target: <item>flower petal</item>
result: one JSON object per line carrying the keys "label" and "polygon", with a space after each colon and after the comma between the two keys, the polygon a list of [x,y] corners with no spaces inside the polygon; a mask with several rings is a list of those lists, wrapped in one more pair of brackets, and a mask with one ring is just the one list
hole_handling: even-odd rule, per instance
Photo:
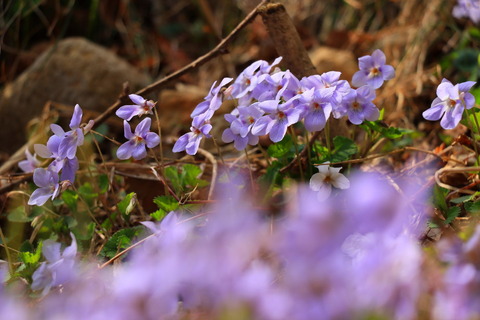
{"label": "flower petal", "polygon": [[80,127],[81,122],[83,114],[82,110],[78,104],[76,104],[74,110],[74,112],[71,119],[69,127],[72,129],[76,129]]}
{"label": "flower petal", "polygon": [[358,71],[353,75],[352,80],[351,82],[353,86],[358,87],[360,87],[367,84],[367,75],[369,74],[364,71],[360,70],[361,71]]}
{"label": "flower petal", "polygon": [[222,141],[226,143],[230,143],[234,141],[236,136],[232,131],[230,128],[226,128],[228,129],[225,129],[222,135]]}
{"label": "flower petal", "polygon": [[59,125],[55,124],[51,124],[50,127],[52,131],[55,135],[59,137],[63,137],[65,135],[65,131]]}
{"label": "flower petal", "polygon": [[384,80],[389,80],[394,78],[395,76],[395,70],[392,66],[388,65],[385,65],[381,67],[381,69],[382,75]]}
{"label": "flower petal", "polygon": [[140,160],[146,157],[147,155],[147,153],[146,148],[144,143],[141,143],[133,147],[132,154],[133,158],[136,160]]}
{"label": "flower petal", "polygon": [[350,186],[350,182],[343,174],[339,173],[332,173],[331,178],[332,176],[332,180],[331,182],[334,187],[341,189],[348,189]]}
{"label": "flower petal", "polygon": [[[437,104],[426,110],[422,113],[422,115],[426,120],[435,121],[439,120],[441,118],[445,111],[445,107],[444,104],[440,103],[441,104]],[[438,102],[440,102],[440,99],[437,98]]]}
{"label": "flower petal", "polygon": [[39,187],[49,187],[50,185],[50,181],[52,177],[53,172],[49,170],[42,168],[38,168],[34,170],[33,179],[34,183]]}
{"label": "flower petal", "polygon": [[130,140],[130,138],[131,140],[134,136],[131,130],[130,124],[126,121],[124,119],[124,134],[125,138]]}
{"label": "flower petal", "polygon": [[160,139],[159,135],[153,132],[149,132],[145,137],[146,146],[149,148],[153,148],[160,144]]}
{"label": "flower petal", "polygon": [[322,130],[325,127],[326,121],[325,115],[322,109],[321,109],[310,112],[306,115],[306,116],[304,120],[305,127],[307,131],[311,132],[318,131]]}
{"label": "flower petal", "polygon": [[135,105],[125,105],[121,107],[116,111],[116,114],[118,117],[127,121],[130,121],[134,116],[139,114],[141,112],[141,108],[139,106]]}
{"label": "flower petal", "polygon": [[147,100],[138,95],[134,94],[130,94],[129,97],[132,102],[139,106],[143,106],[146,101]]}
{"label": "flower petal", "polygon": [[49,158],[52,156],[52,152],[46,146],[42,144],[34,144],[34,150],[36,154],[43,158]]}
{"label": "flower petal", "polygon": [[52,193],[49,187],[44,187],[46,188],[39,188],[34,191],[31,195],[28,202],[28,205],[34,205],[41,206],[47,202],[48,200],[52,195]]}
{"label": "flower petal", "polygon": [[179,152],[184,151],[193,133],[190,132],[183,135],[178,139],[174,145],[173,149],[172,151],[176,153],[177,152]]}
{"label": "flower petal", "polygon": [[287,121],[283,120],[276,120],[278,121],[274,121],[269,134],[270,139],[274,142],[278,142],[282,140],[286,133],[288,125]]}
{"label": "flower petal", "polygon": [[151,126],[151,119],[147,117],[139,123],[135,129],[135,135],[144,137],[142,136],[146,135],[149,131]]}
{"label": "flower petal", "polygon": [[379,49],[376,49],[372,54],[371,56],[374,64],[376,67],[380,67],[386,64],[386,57],[384,53]]}
{"label": "flower petal", "polygon": [[134,143],[131,141],[127,141],[118,148],[116,153],[118,158],[122,160],[124,160],[128,159],[132,156],[132,152],[134,147]]}

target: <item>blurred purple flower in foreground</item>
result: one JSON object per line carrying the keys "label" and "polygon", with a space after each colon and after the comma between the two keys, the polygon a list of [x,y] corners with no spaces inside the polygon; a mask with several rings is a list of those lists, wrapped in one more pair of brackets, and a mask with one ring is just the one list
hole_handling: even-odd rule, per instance
{"label": "blurred purple flower in foreground", "polygon": [[42,295],[48,293],[51,288],[64,284],[73,279],[75,274],[74,271],[75,258],[77,251],[77,244],[74,236],[71,232],[72,242],[70,246],[66,248],[61,253],[61,244],[48,239],[43,243],[42,252],[46,259],[34,273],[32,276],[32,290],[42,290],[43,288]]}
{"label": "blurred purple flower in foreground", "polygon": [[364,85],[368,85],[375,89],[377,89],[381,87],[384,81],[389,80],[395,77],[395,71],[393,67],[389,65],[386,65],[386,59],[385,54],[380,50],[378,49],[373,52],[371,56],[367,55],[359,58],[359,65],[360,71],[355,73],[352,79],[352,86],[360,87]]}
{"label": "blurred purple flower in foreground", "polygon": [[441,118],[440,125],[445,129],[453,129],[458,125],[462,118],[463,113],[465,109],[469,109],[473,107],[475,103],[475,99],[472,94],[468,92],[477,82],[470,81],[464,82],[454,85],[447,79],[443,79],[441,84],[437,87],[437,98],[434,99],[430,108],[423,112],[423,117],[428,120],[435,121]]}
{"label": "blurred purple flower in foreground", "polygon": [[145,158],[147,154],[146,147],[153,148],[160,143],[160,139],[157,133],[149,132],[151,124],[151,118],[146,118],[140,122],[135,129],[135,133],[132,133],[131,128],[127,121],[124,120],[124,132],[125,138],[130,139],[120,146],[117,150],[117,158],[124,160],[132,157],[136,160],[139,160]]}
{"label": "blurred purple flower in foreground", "polygon": [[136,115],[140,117],[145,114],[153,114],[152,110],[155,105],[155,101],[147,100],[140,96],[135,94],[130,94],[129,96],[130,100],[136,104],[132,105],[125,105],[121,107],[116,111],[116,115],[122,119],[129,121]]}

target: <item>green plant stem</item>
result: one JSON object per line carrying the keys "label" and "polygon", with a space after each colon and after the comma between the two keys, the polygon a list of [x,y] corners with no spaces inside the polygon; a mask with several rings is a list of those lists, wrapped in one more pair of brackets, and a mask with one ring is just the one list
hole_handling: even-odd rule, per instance
{"label": "green plant stem", "polygon": [[160,152],[160,167],[162,176],[164,176],[164,168],[163,164],[164,162],[163,153],[162,138],[160,122],[157,110],[155,109],[157,108],[152,108],[154,109],[154,113],[157,123],[158,132],[160,140],[159,146]]}
{"label": "green plant stem", "polygon": [[330,121],[327,120],[324,130],[326,142],[327,148],[330,155],[331,152],[330,133]]}
{"label": "green plant stem", "polygon": [[226,164],[224,159],[220,148],[216,141],[216,140],[212,135],[212,139],[215,146],[217,150],[219,156],[222,163],[225,168],[225,171],[228,178],[231,181],[230,173],[229,168]]}
{"label": "green plant stem", "polygon": [[292,126],[290,126],[290,133],[291,133],[294,144],[294,145],[296,156],[297,159],[300,172],[301,180],[304,181],[305,181],[305,179],[301,162],[301,159],[300,154],[298,148],[298,144],[296,136],[294,130]]}
{"label": "green plant stem", "polygon": [[260,142],[258,145],[259,150],[261,151],[264,156],[268,166],[272,165],[271,164],[270,156],[269,156],[267,151],[260,145]]}
{"label": "green plant stem", "polygon": [[254,186],[254,180],[253,175],[249,158],[248,153],[246,147],[244,150],[247,163],[249,171],[250,178],[252,191],[253,193],[255,189]]}
{"label": "green plant stem", "polygon": [[78,189],[72,184],[71,186],[77,194],[79,199],[85,204],[86,208],[88,213],[92,219],[96,224],[99,228],[105,232],[105,234],[109,234],[108,230],[103,227],[95,217],[88,204],[84,198],[82,197],[78,191]]}
{"label": "green plant stem", "polygon": [[1,225],[0,228],[0,237],[2,241],[4,249],[5,250],[7,259],[10,276],[13,277],[14,273],[13,266],[13,261],[11,256],[10,251],[7,245],[6,239],[2,230]]}
{"label": "green plant stem", "polygon": [[309,139],[309,134],[307,131],[305,134],[305,139],[306,143],[305,148],[307,148],[307,156],[308,164],[307,168],[309,176],[311,176],[313,175],[312,168],[312,164],[311,153],[310,151],[311,147]]}
{"label": "green plant stem", "polygon": [[[479,158],[479,154],[478,149],[476,143],[475,134],[475,130],[473,130],[473,126],[471,121],[470,118],[470,114],[469,110],[466,109],[466,115],[467,121],[471,131],[472,131],[472,135],[473,145],[476,156],[476,165],[480,165]],[[480,133],[478,122],[474,114],[474,117],[476,125],[477,132],[479,132]]]}

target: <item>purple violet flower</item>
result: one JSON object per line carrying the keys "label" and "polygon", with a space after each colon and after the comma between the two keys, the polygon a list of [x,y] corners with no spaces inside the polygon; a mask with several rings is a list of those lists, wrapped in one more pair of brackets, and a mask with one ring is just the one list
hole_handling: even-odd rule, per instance
{"label": "purple violet flower", "polygon": [[33,179],[34,182],[39,188],[32,193],[28,202],[29,205],[35,205],[40,206],[44,204],[49,198],[53,199],[57,197],[60,191],[59,178],[58,173],[54,172],[54,171],[42,168],[38,168],[34,170]]}
{"label": "purple violet flower", "polygon": [[28,149],[28,147],[25,151],[26,159],[19,162],[18,165],[19,167],[22,171],[27,173],[32,172],[39,166],[40,162],[36,157],[36,154],[32,155]]}
{"label": "purple violet flower", "polygon": [[375,89],[377,89],[381,87],[384,81],[389,80],[395,77],[395,71],[393,67],[385,64],[386,60],[385,54],[380,50],[378,49],[373,52],[371,56],[367,55],[359,58],[359,65],[360,71],[355,73],[352,79],[352,85],[359,87],[365,85],[369,85]]}
{"label": "purple violet flower", "polygon": [[60,181],[68,180],[73,183],[75,179],[75,174],[79,167],[78,159],[75,157],[71,159],[67,158],[61,158],[58,153],[58,151],[62,138],[54,135],[49,138],[46,146],[41,144],[35,144],[34,147],[35,152],[40,156],[44,158],[53,158],[53,160],[48,167],[48,169],[60,174]]}
{"label": "purple violet flower", "polygon": [[456,127],[460,121],[462,117],[464,109],[469,109],[473,107],[475,103],[475,99],[472,94],[468,92],[476,82],[470,81],[464,82],[454,85],[448,79],[443,79],[441,84],[437,87],[437,98],[434,99],[430,108],[423,112],[423,117],[428,120],[435,121],[441,118],[440,125],[445,129],[452,129]]}
{"label": "purple violet flower", "polygon": [[230,128],[225,129],[222,135],[222,140],[227,143],[234,142],[234,147],[238,150],[244,150],[249,145],[257,145],[259,138],[251,133],[251,130],[254,124],[264,113],[264,112],[255,106],[259,104],[256,103],[249,106],[236,108],[231,114],[226,114],[225,118],[230,124]]}
{"label": "purple violet flower", "polygon": [[[62,138],[58,148],[58,154],[60,158],[68,158],[72,159],[76,156],[77,147],[83,144],[84,140],[84,131],[80,126],[83,113],[78,103],[75,107],[69,127],[72,129],[66,133],[58,124],[51,124],[51,129],[55,135]],[[91,120],[88,126],[89,128],[94,124]]]}
{"label": "purple violet flower", "polygon": [[351,123],[358,125],[362,123],[365,120],[373,121],[378,120],[379,116],[379,111],[377,107],[371,102],[376,97],[374,89],[370,86],[366,85],[355,90],[351,89],[349,93],[344,96],[341,104],[334,114],[336,118],[347,115]]}
{"label": "purple violet flower", "polygon": [[135,94],[130,94],[129,97],[134,104],[135,105],[125,105],[121,107],[116,111],[116,115],[122,119],[129,121],[136,115],[140,117],[146,114],[153,114],[152,110],[155,105],[155,102],[151,100],[147,100],[140,96]]}
{"label": "purple violet flower", "polygon": [[295,99],[294,97],[285,103],[279,104],[280,100],[269,100],[263,101],[258,104],[259,108],[269,113],[266,115],[261,117],[256,121],[251,130],[252,134],[258,136],[269,134],[271,141],[278,142],[283,139],[289,126],[299,121],[301,110],[298,108],[293,107]]}
{"label": "purple violet flower", "polygon": [[135,160],[139,160],[145,158],[147,154],[146,147],[150,148],[154,148],[160,143],[160,139],[157,133],[149,132],[151,124],[151,118],[146,118],[137,125],[135,129],[135,133],[132,133],[131,128],[128,122],[124,120],[124,137],[130,140],[120,146],[117,150],[117,157],[122,160],[128,159],[132,156]]}
{"label": "purple violet flower", "polygon": [[307,131],[312,132],[319,131],[323,129],[332,111],[332,104],[331,102],[333,98],[334,88],[322,88],[316,90],[312,88],[301,95],[298,99],[299,103],[295,108],[302,108],[304,109],[302,117],[304,118],[304,124]]}
{"label": "purple violet flower", "polygon": [[208,113],[208,119],[210,119],[214,112],[219,109],[223,101],[223,95],[221,91],[222,87],[231,82],[234,78],[224,78],[217,87],[216,85],[217,81],[214,82],[208,94],[204,99],[204,101],[197,105],[191,115],[191,118],[195,118],[195,117],[203,114]]}
{"label": "purple violet flower", "polygon": [[173,148],[172,152],[177,152],[186,151],[190,155],[195,155],[197,152],[201,141],[203,137],[211,138],[209,132],[211,131],[212,127],[208,120],[208,115],[207,113],[193,118],[192,125],[190,129],[192,131],[183,135],[178,139]]}

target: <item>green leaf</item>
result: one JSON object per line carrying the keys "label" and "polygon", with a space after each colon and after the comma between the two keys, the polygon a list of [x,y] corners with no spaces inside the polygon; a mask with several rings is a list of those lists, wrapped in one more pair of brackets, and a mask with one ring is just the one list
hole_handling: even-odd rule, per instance
{"label": "green leaf", "polygon": [[94,192],[94,190],[91,184],[87,182],[78,188],[78,194],[86,201],[88,205],[92,206],[93,204],[93,200],[97,198],[98,197],[98,193]]}
{"label": "green leaf", "polygon": [[450,200],[450,202],[457,204],[464,203],[471,200],[474,196],[475,195],[468,195],[460,197]]}
{"label": "green leaf", "polygon": [[[480,123],[480,109],[476,108],[473,108],[467,112],[462,118],[463,119],[459,122],[464,125],[475,133],[477,134],[479,133],[479,129],[476,125],[476,123]],[[474,96],[477,103],[480,102],[480,88],[475,88],[470,91]]]}
{"label": "green leaf", "polygon": [[468,72],[475,72],[478,67],[478,63],[477,61],[479,54],[480,51],[475,49],[468,48],[458,51],[458,56],[454,59],[453,63],[455,67],[461,71]]}
{"label": "green leaf", "polygon": [[359,126],[365,129],[369,129],[375,132],[377,132],[383,137],[390,139],[397,139],[407,134],[410,134],[414,132],[413,130],[391,127],[386,126],[382,121],[365,121]]}
{"label": "green leaf", "polygon": [[154,218],[154,219],[158,221],[162,220],[164,216],[168,214],[169,212],[177,210],[179,208],[179,204],[178,202],[174,197],[170,196],[159,196],[153,199],[154,203],[158,206],[159,209],[150,215]]}
{"label": "green leaf", "polygon": [[178,170],[175,166],[170,166],[166,168],[165,169],[165,175],[170,182],[171,182],[172,186],[177,193],[183,191],[183,188],[181,179]]}
{"label": "green leaf", "polygon": [[100,255],[106,258],[110,259],[114,257],[117,253],[131,245],[133,239],[140,234],[143,229],[144,228],[140,226],[135,226],[137,227],[123,229],[116,232],[111,237],[106,243],[102,249]]}
{"label": "green leaf", "polygon": [[109,179],[107,175],[105,174],[103,174],[98,177],[98,184],[100,192],[101,193],[105,193],[108,191],[109,185]]}
{"label": "green leaf", "polygon": [[23,251],[19,253],[19,257],[20,261],[27,265],[36,265],[39,263],[41,256],[43,242],[39,242],[37,248],[34,252],[28,251]]}
{"label": "green leaf", "polygon": [[123,200],[119,202],[117,206],[122,215],[129,215],[134,208],[136,204],[137,199],[135,191],[131,193],[127,194]]}
{"label": "green leaf", "polygon": [[283,166],[282,162],[277,161],[273,161],[270,165],[271,166],[267,167],[266,173],[259,178],[259,182],[263,183],[269,186],[279,184],[281,184],[282,179],[283,175],[279,171]]}
{"label": "green leaf", "polygon": [[270,157],[277,158],[283,158],[294,155],[294,147],[292,139],[290,135],[286,135],[281,141],[272,144],[268,147],[267,152]]}
{"label": "green leaf", "polygon": [[448,191],[447,189],[442,188],[435,184],[433,191],[433,205],[437,208],[441,210],[443,212],[447,212],[448,208],[445,198]]}
{"label": "green leaf", "polygon": [[77,211],[77,203],[79,198],[77,193],[75,191],[68,189],[63,192],[61,197],[64,202],[68,207],[71,211]]}
{"label": "green leaf", "polygon": [[454,219],[460,215],[461,209],[460,207],[454,206],[455,207],[451,207],[444,213],[446,214],[446,218],[444,222],[445,224],[446,225],[447,225],[453,222]]}
{"label": "green leaf", "polygon": [[199,167],[195,165],[191,164],[184,164],[182,168],[182,172],[180,176],[180,180],[182,181],[182,186],[184,187],[188,185],[192,187],[203,187],[209,185],[208,181],[203,180],[198,178],[202,173],[202,169]]}
{"label": "green leaf", "polygon": [[477,201],[473,202],[466,202],[464,205],[466,211],[471,214],[479,214],[480,212],[480,201]]}
{"label": "green leaf", "polygon": [[[89,223],[81,223],[75,224],[75,226],[70,228],[70,230],[74,233],[77,240],[87,241],[91,240],[93,236],[95,231],[96,225],[93,221]],[[83,214],[87,214],[86,212]]]}
{"label": "green leaf", "polygon": [[341,136],[337,136],[333,139],[334,149],[330,158],[330,162],[339,162],[349,160],[352,155],[356,154],[358,150],[356,144],[351,140],[345,137]]}
{"label": "green leaf", "polygon": [[7,214],[7,219],[12,222],[21,222],[19,223],[31,222],[33,219],[33,217],[30,217],[27,213],[24,206],[19,206],[14,209]]}

